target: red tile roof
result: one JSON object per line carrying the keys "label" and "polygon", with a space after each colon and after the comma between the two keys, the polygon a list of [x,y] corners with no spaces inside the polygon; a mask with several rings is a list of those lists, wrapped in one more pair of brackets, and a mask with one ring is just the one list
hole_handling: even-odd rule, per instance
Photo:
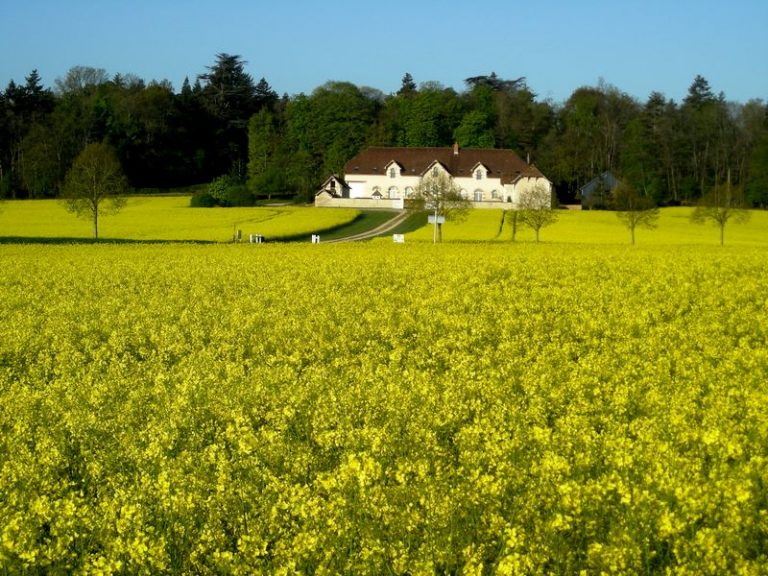
{"label": "red tile roof", "polygon": [[453,177],[472,177],[472,171],[479,163],[488,168],[488,178],[500,178],[503,184],[509,184],[522,177],[544,177],[534,164],[529,165],[512,150],[504,149],[459,149],[457,155],[454,148],[371,147],[360,152],[346,163],[344,170],[346,179],[353,179],[355,175],[384,175],[386,167],[390,162],[395,161],[402,167],[404,176],[422,176],[435,161],[440,162]]}

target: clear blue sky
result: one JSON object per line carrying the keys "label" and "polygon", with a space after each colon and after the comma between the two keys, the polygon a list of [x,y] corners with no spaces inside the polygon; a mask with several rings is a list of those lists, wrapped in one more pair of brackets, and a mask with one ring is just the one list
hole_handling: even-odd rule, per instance
{"label": "clear blue sky", "polygon": [[464,78],[494,72],[504,78],[526,77],[529,87],[542,98],[562,103],[577,87],[597,84],[600,79],[644,101],[654,89],[680,102],[696,74],[705,76],[715,93],[724,92],[729,100],[768,99],[768,0],[624,0],[475,0],[392,0],[383,3],[360,0],[133,0],[2,0],[0,7],[0,89],[12,79],[19,83],[35,68],[49,88],[74,65],[104,68],[110,75],[132,73],[148,81],[167,79],[178,91],[186,75],[193,81],[222,52],[241,55],[256,82],[263,76],[279,94],[308,93],[329,80],[342,80],[379,89],[386,93],[397,91],[404,72],[410,72],[417,83],[430,80],[462,90]]}

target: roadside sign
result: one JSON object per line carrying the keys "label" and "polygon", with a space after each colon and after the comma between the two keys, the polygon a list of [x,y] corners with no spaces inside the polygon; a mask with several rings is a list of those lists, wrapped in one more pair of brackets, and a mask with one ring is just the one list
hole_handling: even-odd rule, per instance
{"label": "roadside sign", "polygon": [[429,215],[428,218],[428,223],[431,224],[444,224],[445,222],[445,216],[439,216]]}

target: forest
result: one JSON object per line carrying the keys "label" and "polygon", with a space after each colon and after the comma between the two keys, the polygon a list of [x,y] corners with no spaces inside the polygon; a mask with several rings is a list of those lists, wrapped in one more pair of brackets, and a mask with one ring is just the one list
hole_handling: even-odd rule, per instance
{"label": "forest", "polygon": [[218,181],[224,187],[231,205],[245,205],[261,198],[280,196],[306,201],[331,173],[340,173],[346,160],[366,146],[448,146],[456,142],[463,147],[510,148],[537,165],[554,184],[561,202],[574,202],[582,185],[607,170],[659,205],[691,204],[710,189],[730,178],[757,208],[768,206],[768,105],[761,99],[733,103],[700,75],[693,78],[683,102],[677,102],[654,90],[644,103],[606,82],[576,88],[564,103],[540,99],[524,77],[504,79],[494,73],[467,78],[462,92],[433,81],[418,82],[406,72],[399,90],[392,94],[342,81],[329,81],[309,94],[281,95],[263,78],[258,82],[246,72],[242,56],[221,53],[192,81],[186,79],[178,93],[169,81],[145,80],[130,74],[109,74],[105,69],[75,66],[48,88],[35,69],[20,84],[12,80],[0,94],[0,198],[57,198],[70,166],[89,142],[106,142],[115,149],[131,188],[157,192]]}

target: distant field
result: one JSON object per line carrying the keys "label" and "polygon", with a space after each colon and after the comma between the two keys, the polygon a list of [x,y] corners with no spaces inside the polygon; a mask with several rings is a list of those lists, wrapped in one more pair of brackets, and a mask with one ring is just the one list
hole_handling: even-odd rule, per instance
{"label": "distant field", "polygon": [[[631,241],[629,233],[613,212],[601,211],[581,211],[561,210],[558,222],[541,230],[541,242],[552,243],[606,244],[627,244]],[[713,226],[690,223],[691,208],[662,208],[657,228],[653,230],[638,228],[636,232],[636,243],[642,245],[719,244],[718,230]],[[458,224],[449,222],[443,226],[443,241],[510,241],[512,230],[506,222],[500,232],[501,210],[475,210],[470,212],[466,221]],[[733,223],[726,225],[725,242],[730,245],[768,245],[768,211],[753,211],[750,220],[743,224]],[[432,226],[426,226],[406,236],[407,240],[420,240],[431,241],[433,233]],[[530,229],[519,226],[517,236],[519,242],[532,242],[535,236]]]}
{"label": "distant field", "polygon": [[[360,213],[353,209],[319,210],[312,207],[189,208],[189,198],[184,196],[170,197],[133,197],[119,214],[100,218],[99,234],[102,239],[197,241],[227,242],[231,240],[235,230],[240,228],[245,238],[249,234],[260,234],[269,239],[279,239],[331,229],[352,222]],[[47,238],[91,238],[91,223],[68,213],[60,202],[53,200],[35,201],[8,201],[0,204],[0,237]]]}
{"label": "distant field", "polygon": [[[360,214],[359,210],[334,208],[320,209],[312,207],[190,208],[188,196],[170,197],[132,197],[123,212],[100,219],[100,238],[107,239],[229,242],[237,228],[241,230],[245,239],[250,234],[261,234],[269,240],[284,240],[319,233],[327,239],[358,232],[370,221],[372,226],[381,219],[369,217],[358,222],[353,229],[330,232],[353,222]],[[54,200],[38,201],[8,201],[0,204],[0,238],[89,239],[91,232],[90,222],[77,218],[65,210],[61,203]],[[560,210],[559,221],[541,231],[541,241],[547,243],[588,244],[629,244],[629,233],[613,212]],[[637,229],[636,236],[637,245],[718,245],[719,239],[715,226],[690,223],[691,208],[663,208],[656,230]],[[448,222],[443,229],[443,241],[481,241],[510,242],[511,228],[508,223],[501,224],[502,214],[501,210],[472,210],[465,221],[460,223]],[[768,246],[768,211],[754,211],[746,224],[730,223],[726,229],[726,244],[744,246]],[[432,242],[433,230],[424,215],[424,226],[406,233],[406,241]],[[535,236],[529,228],[518,227],[517,242],[532,242]]]}

